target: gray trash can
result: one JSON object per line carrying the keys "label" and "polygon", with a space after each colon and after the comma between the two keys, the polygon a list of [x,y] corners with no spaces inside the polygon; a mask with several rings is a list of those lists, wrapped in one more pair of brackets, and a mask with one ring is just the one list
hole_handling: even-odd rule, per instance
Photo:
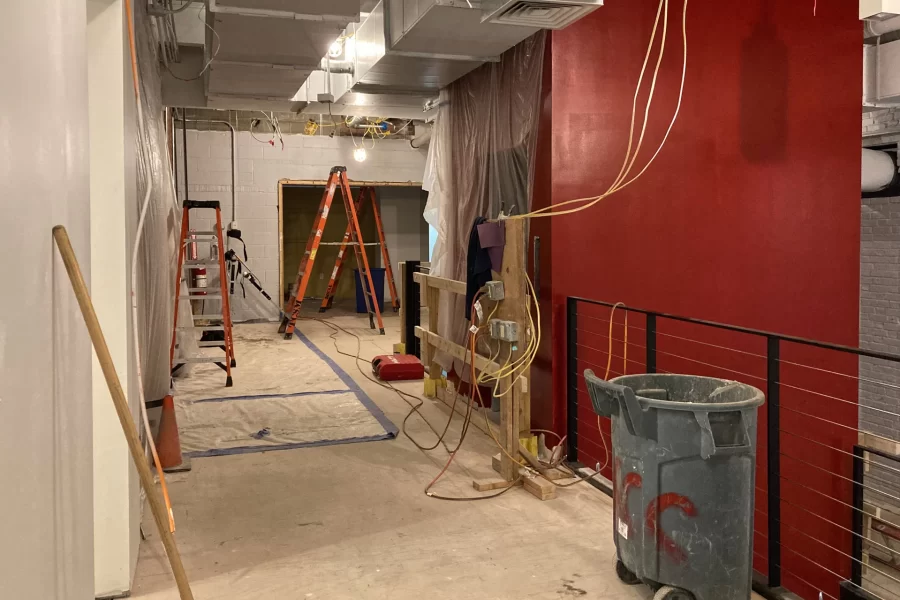
{"label": "gray trash can", "polygon": [[713,378],[665,374],[630,375],[604,381],[586,369],[585,378],[595,412],[612,420],[614,503],[614,535],[618,554],[617,573],[623,582],[633,584],[644,582],[657,590],[657,600],[750,600],[751,589],[757,409],[765,402],[762,391],[738,382]]}

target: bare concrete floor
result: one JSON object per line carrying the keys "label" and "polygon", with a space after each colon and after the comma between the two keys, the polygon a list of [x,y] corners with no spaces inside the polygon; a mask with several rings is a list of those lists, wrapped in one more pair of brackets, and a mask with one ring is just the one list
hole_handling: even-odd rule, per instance
{"label": "bare concrete floor", "polygon": [[[176,535],[197,600],[300,599],[553,599],[582,597],[594,599],[647,599],[653,596],[645,586],[630,588],[621,584],[615,575],[611,500],[586,483],[559,492],[559,498],[543,503],[519,488],[495,499],[472,502],[451,502],[427,498],[422,490],[448,458],[444,448],[424,454],[403,435],[395,440],[193,460],[193,471],[169,479],[178,531]],[[444,495],[474,497],[471,479],[493,476],[489,458],[497,446],[473,426],[454,465],[433,491]],[[132,597],[147,600],[177,599],[178,595],[148,510],[143,527],[149,538],[142,545]],[[336,352],[326,325],[304,320],[299,329],[353,377],[398,427],[410,408],[396,393],[365,380],[352,359]],[[362,336],[362,358],[389,352],[398,335],[399,319],[386,317],[387,336],[373,336],[360,317],[339,315],[334,321]],[[446,422],[447,410],[427,399],[422,413],[437,427]],[[415,416],[408,423],[409,433],[430,446],[435,436]],[[337,341],[342,350],[356,354],[356,339],[341,333]],[[456,417],[447,440],[455,443],[462,420]],[[398,388],[419,395],[422,383],[398,384]]]}

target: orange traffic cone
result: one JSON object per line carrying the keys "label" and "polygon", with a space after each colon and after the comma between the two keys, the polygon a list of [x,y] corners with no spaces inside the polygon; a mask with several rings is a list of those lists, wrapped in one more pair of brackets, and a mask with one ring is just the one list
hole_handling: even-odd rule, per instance
{"label": "orange traffic cone", "polygon": [[184,459],[182,455],[175,411],[174,400],[171,395],[166,395],[163,401],[157,436],[155,443],[162,468],[166,472],[173,472],[190,470],[190,463]]}

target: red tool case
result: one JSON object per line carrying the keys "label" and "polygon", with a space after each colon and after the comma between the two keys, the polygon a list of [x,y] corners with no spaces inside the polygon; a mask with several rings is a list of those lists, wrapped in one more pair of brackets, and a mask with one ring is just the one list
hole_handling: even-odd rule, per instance
{"label": "red tool case", "polygon": [[373,358],[372,362],[373,372],[376,377],[384,381],[415,380],[424,378],[424,368],[421,362],[417,357],[411,355],[393,354],[391,355],[380,355]]}

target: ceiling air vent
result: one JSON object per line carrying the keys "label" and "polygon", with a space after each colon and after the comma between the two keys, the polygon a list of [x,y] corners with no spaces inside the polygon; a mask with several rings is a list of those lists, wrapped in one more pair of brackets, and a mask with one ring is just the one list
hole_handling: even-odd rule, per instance
{"label": "ceiling air vent", "polygon": [[562,29],[603,5],[603,0],[493,0],[482,4],[485,8],[485,16],[482,20],[498,24],[534,27],[545,29]]}

